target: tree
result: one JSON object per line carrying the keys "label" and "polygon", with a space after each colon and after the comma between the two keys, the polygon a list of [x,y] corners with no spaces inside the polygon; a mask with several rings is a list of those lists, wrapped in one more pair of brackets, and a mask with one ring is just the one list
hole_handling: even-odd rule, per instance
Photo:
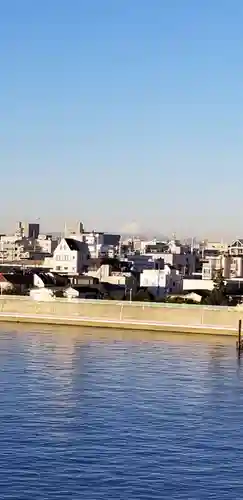
{"label": "tree", "polygon": [[223,271],[221,270],[217,271],[216,271],[214,279],[214,290],[216,290],[224,295],[226,294],[226,290],[225,283],[223,275]]}
{"label": "tree", "polygon": [[215,273],[214,282],[214,287],[212,291],[209,295],[204,301],[204,304],[213,305],[228,305],[228,299],[226,293],[226,288],[225,284],[222,270],[220,270]]}

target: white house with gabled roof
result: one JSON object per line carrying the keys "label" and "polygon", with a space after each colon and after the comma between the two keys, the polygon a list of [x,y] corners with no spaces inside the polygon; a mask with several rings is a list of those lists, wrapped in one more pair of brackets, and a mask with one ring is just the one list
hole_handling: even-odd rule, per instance
{"label": "white house with gabled roof", "polygon": [[237,239],[233,241],[231,245],[229,245],[228,250],[230,255],[234,255],[241,256],[239,255],[243,256],[243,239]]}
{"label": "white house with gabled roof", "polygon": [[53,253],[53,260],[52,271],[62,274],[71,275],[77,275],[82,273],[87,269],[88,261],[90,257],[89,249],[87,243],[85,242],[70,238],[62,238],[60,242],[57,246]]}

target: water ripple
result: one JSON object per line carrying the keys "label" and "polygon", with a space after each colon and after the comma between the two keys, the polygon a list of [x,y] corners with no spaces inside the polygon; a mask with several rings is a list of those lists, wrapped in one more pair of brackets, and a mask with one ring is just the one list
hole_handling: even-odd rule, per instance
{"label": "water ripple", "polygon": [[126,499],[149,500],[178,499],[183,500],[242,499],[243,435],[242,427],[243,411],[243,371],[237,364],[234,342],[211,341],[188,338],[174,342],[173,337],[154,341],[152,336],[142,341],[132,337],[116,340],[107,332],[102,339],[97,335],[69,329],[64,331],[50,329],[46,331],[30,330],[9,331],[0,331],[0,437],[1,443],[0,466],[0,493],[3,500],[81,500]]}

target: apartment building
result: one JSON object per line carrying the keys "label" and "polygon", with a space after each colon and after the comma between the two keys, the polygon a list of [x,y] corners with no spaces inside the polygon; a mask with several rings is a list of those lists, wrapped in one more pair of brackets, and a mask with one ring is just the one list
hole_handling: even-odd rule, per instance
{"label": "apartment building", "polygon": [[224,278],[243,278],[243,256],[236,255],[220,254],[216,256],[211,255],[207,257],[207,259],[203,262],[202,267],[202,279],[206,279],[213,280],[218,272],[221,271]]}
{"label": "apartment building", "polygon": [[78,241],[87,243],[89,250],[91,258],[98,258],[103,256],[107,256],[112,258],[120,254],[120,247],[121,237],[119,234],[115,234],[109,233],[92,231],[90,232],[84,230],[81,232],[69,232],[68,237]]}

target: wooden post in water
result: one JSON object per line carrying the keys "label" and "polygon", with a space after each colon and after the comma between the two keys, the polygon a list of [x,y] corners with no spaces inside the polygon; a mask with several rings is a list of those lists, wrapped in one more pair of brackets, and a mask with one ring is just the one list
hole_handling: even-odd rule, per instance
{"label": "wooden post in water", "polygon": [[238,342],[237,344],[238,352],[239,357],[241,353],[241,348],[243,347],[242,344],[241,335],[242,321],[240,318],[238,326]]}

